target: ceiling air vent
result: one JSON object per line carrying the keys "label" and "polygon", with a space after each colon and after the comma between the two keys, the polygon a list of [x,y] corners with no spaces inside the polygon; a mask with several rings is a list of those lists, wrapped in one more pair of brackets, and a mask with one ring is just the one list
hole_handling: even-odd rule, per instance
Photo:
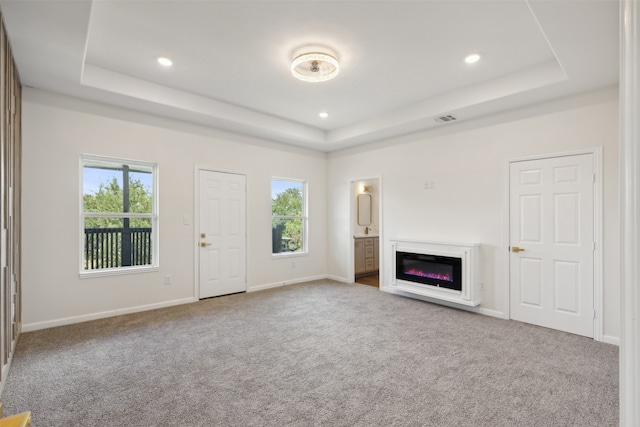
{"label": "ceiling air vent", "polygon": [[438,117],[434,120],[437,122],[442,123],[446,123],[458,120],[457,117],[456,117],[452,115],[445,115]]}

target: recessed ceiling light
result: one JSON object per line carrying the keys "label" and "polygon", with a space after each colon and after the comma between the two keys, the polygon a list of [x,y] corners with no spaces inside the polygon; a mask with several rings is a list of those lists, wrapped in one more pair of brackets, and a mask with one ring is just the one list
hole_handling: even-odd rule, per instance
{"label": "recessed ceiling light", "polygon": [[470,54],[465,58],[465,62],[469,64],[472,64],[478,62],[480,59],[480,55],[478,54]]}
{"label": "recessed ceiling light", "polygon": [[328,118],[329,114],[326,112],[320,112],[319,115],[319,117],[324,119]]}
{"label": "recessed ceiling light", "polygon": [[159,57],[158,56],[157,61],[160,65],[167,67],[169,67],[173,64],[172,60],[166,57]]}

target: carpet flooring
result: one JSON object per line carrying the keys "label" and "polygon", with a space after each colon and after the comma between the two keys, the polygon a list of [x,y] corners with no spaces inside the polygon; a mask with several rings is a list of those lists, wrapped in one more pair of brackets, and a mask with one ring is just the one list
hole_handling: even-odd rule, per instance
{"label": "carpet flooring", "polygon": [[31,410],[33,427],[76,426],[511,426],[618,426],[618,348],[586,338],[512,321],[507,321],[384,293],[371,286],[320,281],[251,293],[231,295],[178,306],[22,334],[2,397],[6,415]]}

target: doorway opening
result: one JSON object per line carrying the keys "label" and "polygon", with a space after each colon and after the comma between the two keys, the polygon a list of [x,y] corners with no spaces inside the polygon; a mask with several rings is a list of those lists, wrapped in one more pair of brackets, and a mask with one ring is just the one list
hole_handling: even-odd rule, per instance
{"label": "doorway opening", "polygon": [[351,231],[353,256],[351,264],[353,280],[358,283],[376,287],[380,287],[381,267],[381,247],[380,243],[381,237],[381,181],[379,177],[357,179],[351,181]]}

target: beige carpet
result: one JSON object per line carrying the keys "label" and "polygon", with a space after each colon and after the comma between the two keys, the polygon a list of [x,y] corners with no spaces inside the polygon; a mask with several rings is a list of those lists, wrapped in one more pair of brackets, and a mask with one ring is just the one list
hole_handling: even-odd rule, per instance
{"label": "beige carpet", "polygon": [[33,410],[33,427],[76,426],[528,426],[618,426],[618,348],[571,334],[493,318],[384,293],[370,286],[325,281],[211,299],[192,304],[22,334],[2,398],[6,414]]}

